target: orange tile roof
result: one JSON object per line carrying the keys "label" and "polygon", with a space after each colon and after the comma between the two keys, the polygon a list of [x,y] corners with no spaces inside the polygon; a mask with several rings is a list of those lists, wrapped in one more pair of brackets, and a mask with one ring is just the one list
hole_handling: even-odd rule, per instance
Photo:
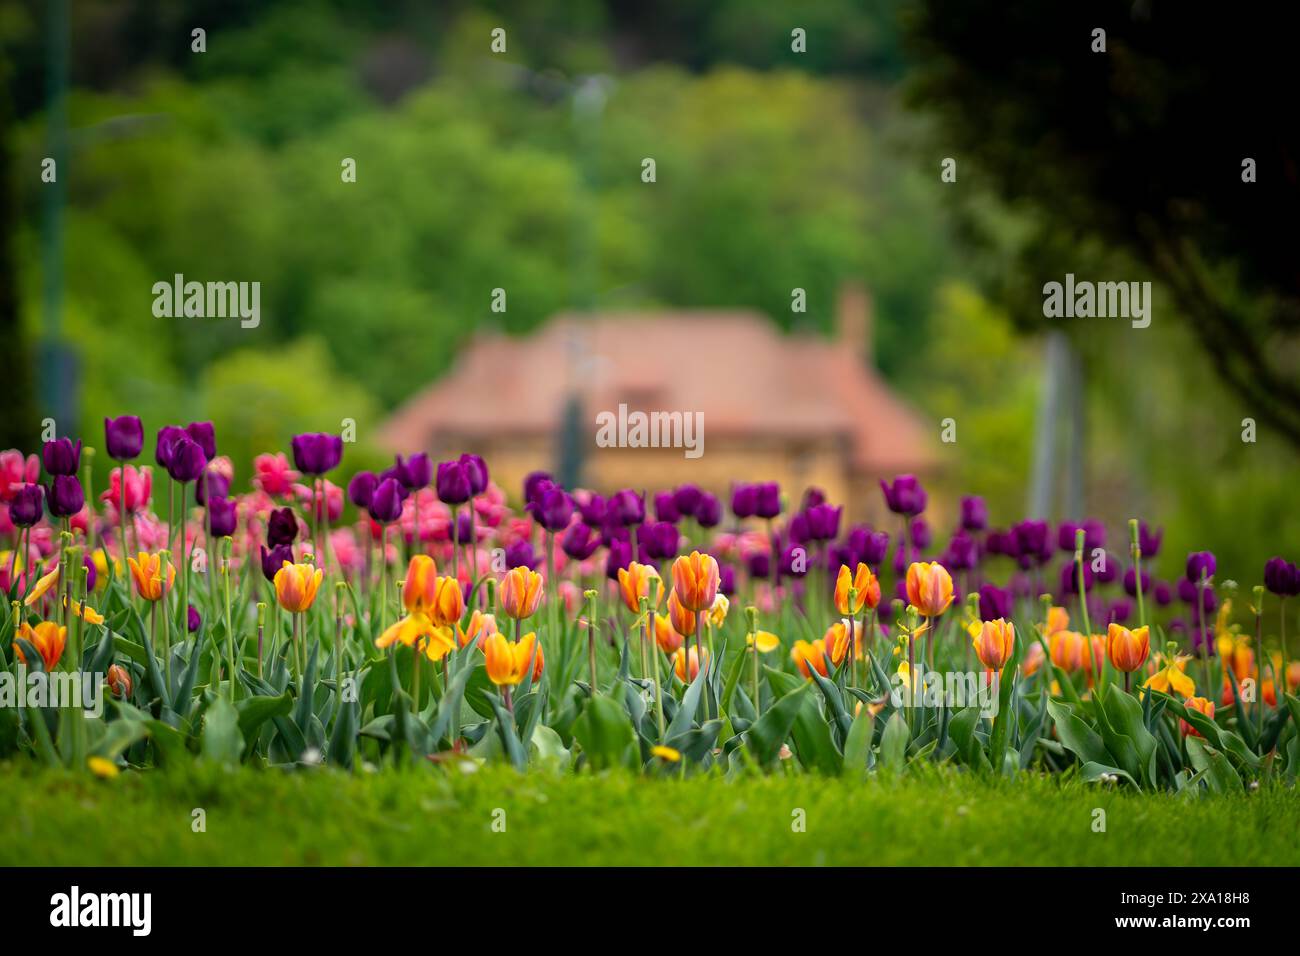
{"label": "orange tile roof", "polygon": [[621,401],[631,410],[704,412],[705,436],[784,438],[843,436],[850,444],[854,469],[875,474],[931,469],[940,459],[923,420],[870,368],[828,339],[804,333],[784,334],[760,313],[740,310],[559,314],[528,337],[481,334],[465,348],[448,374],[411,397],[381,428],[381,442],[397,451],[424,448],[439,431],[449,435],[549,435],[558,429],[566,394],[576,388],[591,419],[600,410],[616,411]]}

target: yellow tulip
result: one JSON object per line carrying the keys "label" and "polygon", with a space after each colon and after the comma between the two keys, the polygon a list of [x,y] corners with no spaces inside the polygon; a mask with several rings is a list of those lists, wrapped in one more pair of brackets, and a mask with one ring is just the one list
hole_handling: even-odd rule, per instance
{"label": "yellow tulip", "polygon": [[53,588],[57,585],[60,578],[60,567],[57,563],[49,572],[39,578],[32,590],[27,596],[24,601],[25,606],[31,606],[41,599]]}
{"label": "yellow tulip", "polygon": [[1168,694],[1171,689],[1186,698],[1194,696],[1195,688],[1194,681],[1183,672],[1190,657],[1185,655],[1176,655],[1171,658],[1162,655],[1162,659],[1167,663],[1142,685]]}
{"label": "yellow tulip", "polygon": [[539,678],[543,668],[543,654],[534,632],[529,632],[517,642],[512,642],[500,633],[490,635],[485,642],[486,669],[489,679],[498,686],[513,686],[522,682],[532,666],[534,680]]}
{"label": "yellow tulip", "polygon": [[780,647],[780,640],[778,636],[770,632],[760,630],[752,634],[747,636],[747,644],[756,647],[759,653],[767,654]]}

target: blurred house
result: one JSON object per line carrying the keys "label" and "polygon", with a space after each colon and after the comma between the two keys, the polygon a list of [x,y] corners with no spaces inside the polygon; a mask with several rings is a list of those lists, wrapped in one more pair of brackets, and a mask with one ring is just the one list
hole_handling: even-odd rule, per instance
{"label": "blurred house", "polygon": [[[901,473],[933,474],[939,464],[938,425],[927,423],[883,382],[871,361],[872,305],[867,290],[855,285],[843,287],[837,301],[836,337],[783,332],[764,315],[751,310],[684,310],[556,315],[528,337],[480,334],[463,352],[449,374],[416,394],[381,426],[380,443],[396,451],[427,450],[441,459],[472,451],[487,459],[494,481],[515,497],[527,472],[542,468],[560,473],[559,451],[566,437],[580,458],[580,485],[607,493],[623,487],[657,490],[690,481],[725,497],[735,481],[776,480],[789,495],[812,485],[820,487],[856,521],[882,517],[883,503],[877,480]],[[598,414],[617,415],[621,404],[629,411],[703,413],[703,454],[689,458],[683,448],[597,447]]]}

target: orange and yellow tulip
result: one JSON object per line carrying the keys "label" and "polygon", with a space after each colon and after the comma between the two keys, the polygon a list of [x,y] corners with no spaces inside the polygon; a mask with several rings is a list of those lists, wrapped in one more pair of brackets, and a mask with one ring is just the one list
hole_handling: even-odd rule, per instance
{"label": "orange and yellow tulip", "polygon": [[[66,645],[67,629],[54,622],[44,621],[33,626],[25,622],[20,627],[18,637],[32,645],[40,655],[47,673],[53,671],[61,658]],[[19,643],[15,641],[13,646],[19,660],[24,664],[28,663]]]}
{"label": "orange and yellow tulip", "polygon": [[465,609],[464,594],[458,579],[448,576],[436,577],[434,589],[434,599],[427,612],[435,625],[454,627],[458,625]]}
{"label": "orange and yellow tulip", "polygon": [[795,642],[791,651],[791,658],[805,678],[812,679],[812,674],[811,670],[815,670],[823,676],[828,676],[828,669],[826,661],[827,648],[825,639],[819,638],[811,642],[802,639]]}
{"label": "orange and yellow tulip", "polygon": [[[1194,710],[1200,712],[1212,721],[1215,714],[1215,704],[1203,697],[1189,697],[1184,702],[1184,706],[1189,710]],[[1184,736],[1203,736],[1196,728],[1184,719],[1180,718],[1180,730]]]}
{"label": "orange and yellow tulip", "polygon": [[310,609],[316,597],[324,572],[310,564],[301,563],[295,564],[286,560],[272,579],[278,602],[284,609],[293,613],[303,613]]}
{"label": "orange and yellow tulip", "polygon": [[1065,607],[1053,606],[1048,609],[1044,635],[1049,638],[1055,634],[1066,630],[1069,626],[1069,615]]}
{"label": "orange and yellow tulip", "polygon": [[[685,683],[693,682],[698,675],[701,664],[699,653],[697,647],[690,647],[688,653],[686,648],[680,648],[674,655],[674,671],[679,680]],[[706,666],[708,661],[707,648],[704,652],[703,659]],[[687,666],[689,666],[689,678],[687,674]]]}
{"label": "orange and yellow tulip", "polygon": [[524,620],[535,614],[540,606],[544,589],[541,574],[523,566],[512,568],[505,576],[500,589],[500,599],[502,611],[509,617],[515,620]]}
{"label": "orange and yellow tulip", "polygon": [[437,598],[438,579],[436,563],[429,555],[417,554],[411,558],[402,587],[402,602],[408,613],[421,613],[430,614]]}
{"label": "orange and yellow tulip", "polygon": [[697,615],[684,607],[674,589],[669,595],[668,604],[669,619],[674,630],[684,637],[689,637],[695,634],[697,627]]}
{"label": "orange and yellow tulip", "polygon": [[[671,655],[681,647],[685,638],[673,626],[668,616],[664,615],[655,615],[655,642],[663,652]],[[690,616],[690,620],[694,621],[694,617]]]}
{"label": "orange and yellow tulip", "polygon": [[128,558],[128,564],[139,596],[151,602],[157,602],[172,588],[175,578],[175,569],[170,561],[164,562],[160,554],[149,554],[141,551],[136,558]]}
{"label": "orange and yellow tulip", "polygon": [[635,613],[639,611],[639,601],[641,597],[648,597],[651,609],[657,609],[662,601],[664,592],[664,586],[655,567],[632,561],[627,568],[618,569],[618,580],[620,592],[625,604],[629,610]]}
{"label": "orange and yellow tulip", "polygon": [[1139,669],[1146,661],[1149,651],[1149,628],[1145,626],[1132,630],[1112,621],[1108,628],[1106,648],[1108,658],[1113,667],[1122,672],[1130,673]]}
{"label": "orange and yellow tulip", "polygon": [[987,670],[1001,672],[1013,655],[1015,643],[1015,634],[1014,625],[1001,617],[995,620],[982,622],[978,635],[974,639],[973,644],[977,657]]}
{"label": "orange and yellow tulip", "polygon": [[57,585],[60,579],[60,565],[56,564],[52,569],[38,579],[32,590],[24,600],[24,604],[29,607],[41,599],[53,588]]}
{"label": "orange and yellow tulip", "polygon": [[953,583],[949,572],[937,562],[914,562],[909,566],[906,576],[906,589],[909,603],[917,608],[922,615],[928,617],[938,617],[949,607],[953,599]]}
{"label": "orange and yellow tulip", "polygon": [[693,551],[690,555],[677,558],[672,566],[673,587],[682,606],[687,610],[697,612],[711,610],[718,592],[720,580],[720,571],[716,559],[711,555]]}
{"label": "orange and yellow tulip", "polygon": [[463,628],[457,627],[459,643],[462,647],[467,646],[473,640],[481,650],[488,635],[498,632],[494,615],[482,612],[478,609],[474,609],[467,625]]}
{"label": "orange and yellow tulip", "polygon": [[1051,634],[1049,641],[1050,656],[1053,663],[1067,673],[1074,673],[1085,668],[1087,656],[1087,642],[1083,635],[1077,632],[1068,630],[1060,630]]}
{"label": "orange and yellow tulip", "polygon": [[488,636],[484,646],[488,678],[497,686],[514,686],[522,682],[528,674],[530,665],[532,666],[532,679],[537,680],[541,675],[544,663],[541,647],[534,632],[528,632],[517,642],[512,642],[499,632]]}
{"label": "orange and yellow tulip", "polygon": [[[878,606],[881,596],[879,581],[866,564],[859,561],[855,571],[851,573],[847,565],[841,565],[837,578],[834,597],[837,610],[841,615],[854,616],[861,612],[864,607],[873,609]],[[849,600],[849,591],[851,587],[856,589],[856,596],[851,608]]]}

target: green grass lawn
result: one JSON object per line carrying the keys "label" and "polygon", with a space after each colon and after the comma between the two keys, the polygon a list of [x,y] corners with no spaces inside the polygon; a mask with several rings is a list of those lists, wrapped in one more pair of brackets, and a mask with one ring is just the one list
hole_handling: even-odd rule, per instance
{"label": "green grass lawn", "polygon": [[[1277,787],[1230,799],[1147,796],[1035,778],[986,783],[958,774],[858,783],[804,775],[728,781],[716,778],[650,779],[619,774],[600,776],[519,775],[507,769],[413,771],[351,776],[330,770],[291,773],[245,769],[234,772],[197,764],[184,773],[126,773],[108,781],[16,765],[0,767],[0,865],[550,864],[931,865],[1300,865],[1300,794]],[[1094,808],[1105,809],[1106,833],[1093,832]],[[193,809],[206,812],[206,832],[192,831]],[[505,832],[493,831],[494,810],[504,810]],[[805,813],[806,832],[794,832],[797,808]]]}

